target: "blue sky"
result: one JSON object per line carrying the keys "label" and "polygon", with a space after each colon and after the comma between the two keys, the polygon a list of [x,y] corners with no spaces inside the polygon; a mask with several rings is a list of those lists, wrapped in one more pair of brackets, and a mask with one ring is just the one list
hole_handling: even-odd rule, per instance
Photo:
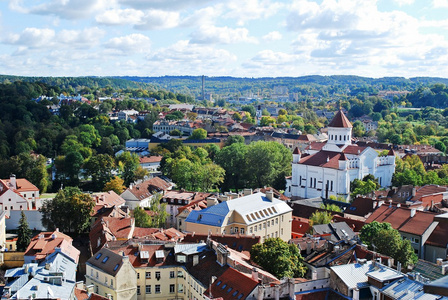
{"label": "blue sky", "polygon": [[447,77],[448,55],[448,0],[307,0],[285,1],[254,0],[7,0],[0,0],[0,74],[35,76],[82,76],[87,75],[108,76],[119,75],[142,76],[185,75],[228,76],[246,77],[322,75],[348,74],[373,77],[394,76],[432,76]]}

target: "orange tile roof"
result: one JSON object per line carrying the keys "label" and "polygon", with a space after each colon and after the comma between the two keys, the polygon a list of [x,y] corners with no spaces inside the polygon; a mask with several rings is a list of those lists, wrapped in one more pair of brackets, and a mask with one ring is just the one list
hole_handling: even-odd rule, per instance
{"label": "orange tile roof", "polygon": [[80,252],[79,250],[75,248],[72,244],[73,239],[70,237],[57,230],[53,232],[43,232],[33,237],[24,254],[24,256],[34,256],[37,262],[43,260],[47,256],[54,252],[56,247],[60,248],[62,252],[70,257],[77,263],[79,258]]}
{"label": "orange tile roof", "polygon": [[374,221],[390,223],[394,229],[404,232],[416,235],[422,235],[426,231],[433,221],[436,213],[426,212],[420,211],[416,211],[414,217],[411,217],[411,209],[399,207],[394,206],[390,207],[386,205],[382,205],[382,206],[375,210],[372,214],[366,221],[367,225],[368,224]]}
{"label": "orange tile roof", "polygon": [[255,289],[259,282],[252,279],[252,278],[232,268],[228,268],[224,273],[215,280],[211,287],[206,290],[205,294],[209,296],[212,295],[214,299],[220,297],[226,300],[235,300],[246,299],[251,292]]}
{"label": "orange tile roof", "polygon": [[161,162],[161,161],[163,157],[163,156],[149,156],[144,157],[140,157],[140,164],[148,163]]}
{"label": "orange tile roof", "polygon": [[115,206],[119,206],[124,205],[126,201],[119,195],[113,191],[109,191],[100,193],[97,193],[93,195],[93,199],[95,200],[96,204],[102,205],[110,207]]}
{"label": "orange tile roof", "polygon": [[335,152],[322,150],[312,155],[307,156],[303,158],[299,161],[300,164],[314,166],[318,166],[328,168],[338,169],[339,167],[339,158],[341,157],[342,153]]}
{"label": "orange tile roof", "polygon": [[149,197],[154,193],[155,193],[168,190],[171,186],[171,184],[164,180],[158,177],[155,177],[136,185],[133,187],[128,189],[137,199],[142,200]]}
{"label": "orange tile roof", "polygon": [[[26,179],[22,178],[18,178],[17,180],[16,178],[16,183],[17,187],[16,190],[20,192],[33,191],[39,191],[39,189],[33,184]],[[3,180],[9,188],[10,184],[10,179],[3,179]]]}
{"label": "orange tile roof", "polygon": [[328,127],[336,127],[351,128],[353,127],[349,120],[348,119],[342,111],[343,110],[339,110],[336,114],[332,120],[328,125]]}

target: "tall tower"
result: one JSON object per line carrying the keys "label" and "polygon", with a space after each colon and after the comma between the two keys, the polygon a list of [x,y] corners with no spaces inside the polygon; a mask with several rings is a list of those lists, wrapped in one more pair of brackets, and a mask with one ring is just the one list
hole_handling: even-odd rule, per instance
{"label": "tall tower", "polygon": [[328,139],[327,144],[345,145],[351,145],[352,129],[352,125],[348,119],[340,109],[328,125]]}

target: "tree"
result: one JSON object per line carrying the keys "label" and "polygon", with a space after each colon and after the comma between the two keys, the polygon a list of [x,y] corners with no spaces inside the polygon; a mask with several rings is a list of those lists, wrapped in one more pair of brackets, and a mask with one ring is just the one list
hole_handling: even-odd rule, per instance
{"label": "tree", "polygon": [[223,148],[218,154],[215,159],[216,163],[220,165],[225,171],[225,175],[224,180],[222,187],[226,190],[231,189],[241,189],[246,186],[245,182],[246,154],[247,156],[248,147],[243,143],[232,143],[232,144]]}
{"label": "tree", "polygon": [[417,262],[418,258],[411,245],[409,240],[403,240],[398,230],[392,228],[391,223],[380,223],[374,220],[372,223],[364,225],[361,230],[360,238],[364,244],[368,245],[370,249],[375,251],[392,257],[406,267],[410,264],[413,264]]}
{"label": "tree", "polygon": [[58,227],[61,232],[72,232],[76,234],[80,234],[90,227],[90,215],[93,210],[95,203],[89,194],[82,193],[80,189],[76,187],[66,187],[63,189],[59,190],[54,199],[45,201],[40,209],[42,216],[42,224],[49,230],[54,230]]}
{"label": "tree", "polygon": [[233,117],[233,121],[234,120],[238,122],[240,122],[242,119],[242,117],[240,113],[239,112],[235,112],[233,115],[232,119]]}
{"label": "tree", "polygon": [[133,216],[135,220],[135,225],[136,227],[151,228],[151,218],[145,210],[139,206],[137,206],[133,211]]}
{"label": "tree", "polygon": [[84,170],[87,176],[91,176],[94,187],[98,190],[102,190],[106,182],[110,181],[112,177],[112,173],[115,168],[115,162],[112,156],[105,154],[100,154],[95,156],[90,157],[84,165]]}
{"label": "tree", "polygon": [[207,131],[205,129],[201,128],[194,129],[191,135],[188,139],[195,140],[202,140],[207,138]]}
{"label": "tree", "polygon": [[172,136],[178,136],[176,137],[182,136],[182,132],[178,129],[175,129],[173,130],[168,134]]}
{"label": "tree", "polygon": [[137,169],[139,165],[139,160],[138,156],[134,153],[131,153],[127,151],[121,154],[117,157],[119,168],[120,170],[121,168],[122,173],[121,177],[123,178],[125,186],[130,186],[128,185],[135,181],[135,172]]}
{"label": "tree", "polygon": [[169,214],[168,213],[166,209],[166,203],[161,203],[160,201],[162,198],[162,194],[158,193],[153,196],[151,203],[150,210],[154,212],[155,213],[152,219],[152,222],[151,227],[158,228],[164,228]]}
{"label": "tree", "polygon": [[135,180],[141,180],[145,178],[149,173],[149,171],[141,166],[138,166],[134,173],[134,176]]}
{"label": "tree", "polygon": [[338,206],[334,204],[324,204],[322,203],[320,207],[322,209],[324,209],[330,211],[338,212],[342,212],[341,208]]}
{"label": "tree", "polygon": [[103,191],[108,191],[112,190],[119,195],[127,188],[123,185],[124,181],[120,177],[116,176],[113,178],[108,182],[104,185]]}
{"label": "tree", "polygon": [[269,238],[262,244],[257,244],[253,246],[250,252],[251,260],[262,267],[264,269],[280,279],[287,277],[292,278],[301,277],[305,276],[306,268],[303,264],[303,259],[298,248],[295,244],[289,244],[281,239],[279,238]]}
{"label": "tree", "polygon": [[31,240],[31,236],[32,232],[30,228],[29,227],[26,216],[23,210],[21,212],[21,217],[19,221],[19,224],[17,232],[18,236],[17,243],[17,250],[20,251],[25,251],[27,248]]}
{"label": "tree", "polygon": [[245,141],[244,137],[240,135],[231,135],[226,139],[225,144],[225,146],[228,146],[234,143],[244,143]]}
{"label": "tree", "polygon": [[329,224],[331,221],[333,217],[334,216],[330,213],[332,212],[324,211],[318,211],[316,210],[310,217],[310,224],[311,226],[315,225],[324,224]]}

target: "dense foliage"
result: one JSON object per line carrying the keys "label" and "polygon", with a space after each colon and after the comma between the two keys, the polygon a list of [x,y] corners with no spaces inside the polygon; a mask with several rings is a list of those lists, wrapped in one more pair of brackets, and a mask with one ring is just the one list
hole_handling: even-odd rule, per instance
{"label": "dense foliage", "polygon": [[409,240],[403,240],[397,229],[393,229],[390,223],[380,223],[374,220],[372,223],[364,225],[361,230],[360,237],[363,243],[367,245],[370,249],[382,254],[393,257],[397,261],[401,263],[405,268],[410,264],[414,264],[417,262],[418,258],[411,245]]}
{"label": "dense foliage", "polygon": [[16,245],[17,247],[17,251],[25,251],[27,248],[31,240],[31,236],[32,232],[30,228],[29,227],[26,216],[23,210],[21,212],[21,217],[19,221],[19,225],[17,229],[17,241]]}
{"label": "dense foliage", "polygon": [[280,279],[287,277],[291,278],[304,277],[307,268],[303,264],[303,259],[298,248],[295,244],[289,244],[281,239],[279,238],[269,238],[262,244],[257,244],[253,246],[250,252],[250,256],[252,261],[259,265],[264,269]]}

